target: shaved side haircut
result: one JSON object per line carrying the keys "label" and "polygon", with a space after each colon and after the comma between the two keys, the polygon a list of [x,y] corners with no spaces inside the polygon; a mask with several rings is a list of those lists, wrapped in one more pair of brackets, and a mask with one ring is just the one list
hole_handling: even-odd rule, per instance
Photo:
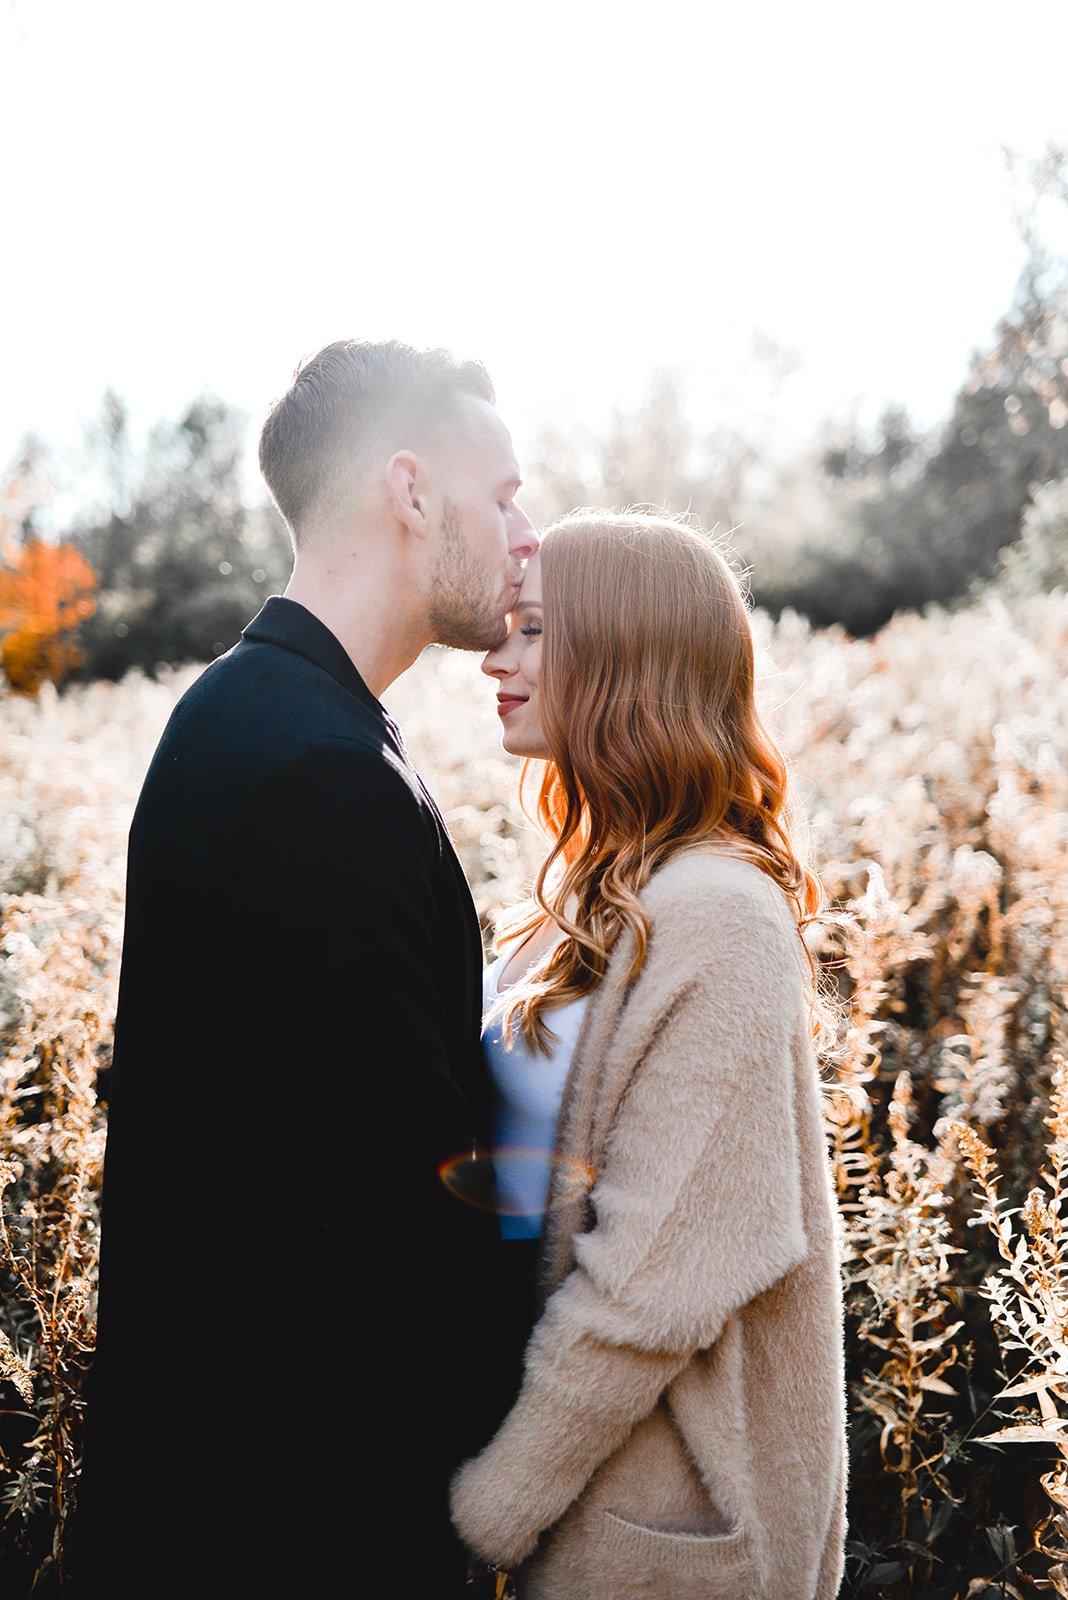
{"label": "shaved side haircut", "polygon": [[469,395],[494,405],[496,397],[486,369],[477,360],[460,361],[443,349],[419,350],[398,341],[372,342],[350,340],[331,343],[300,365],[288,390],[272,406],[260,436],[259,465],[274,500],[289,527],[295,547],[312,520],[332,520],[350,509],[375,465],[401,449],[422,449],[458,423],[458,396]]}

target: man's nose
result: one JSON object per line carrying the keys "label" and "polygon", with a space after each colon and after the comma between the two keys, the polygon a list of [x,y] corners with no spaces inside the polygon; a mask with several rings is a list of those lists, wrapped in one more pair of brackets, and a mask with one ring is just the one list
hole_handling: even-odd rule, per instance
{"label": "man's nose", "polygon": [[539,537],[533,525],[521,507],[514,505],[509,543],[510,552],[523,559],[527,559],[538,551],[540,543]]}

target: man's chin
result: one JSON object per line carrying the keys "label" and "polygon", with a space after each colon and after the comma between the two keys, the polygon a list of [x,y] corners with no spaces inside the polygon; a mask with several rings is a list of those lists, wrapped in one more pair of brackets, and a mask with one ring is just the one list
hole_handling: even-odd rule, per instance
{"label": "man's chin", "polygon": [[508,635],[508,620],[506,615],[496,619],[483,618],[456,619],[439,617],[432,618],[433,642],[443,647],[474,652],[483,652],[497,650],[506,642]]}
{"label": "man's chin", "polygon": [[494,651],[499,649],[507,642],[509,629],[507,613],[501,620],[498,628],[484,645],[478,647],[487,651]]}

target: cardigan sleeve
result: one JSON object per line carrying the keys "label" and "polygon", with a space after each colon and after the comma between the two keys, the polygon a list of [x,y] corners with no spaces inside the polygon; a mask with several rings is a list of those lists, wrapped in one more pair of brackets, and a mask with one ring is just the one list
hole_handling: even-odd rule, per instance
{"label": "cardigan sleeve", "polygon": [[[593,1190],[594,1226],[575,1241],[575,1267],[550,1299],[528,1348],[523,1386],[513,1409],[490,1444],[454,1478],[452,1504],[457,1530],[477,1556],[511,1566],[523,1561],[698,1351],[713,1345],[730,1317],[799,1263],[806,1254],[793,1088],[793,1050],[804,1025],[796,937],[763,893],[747,889],[733,904],[717,905],[713,931],[705,902],[700,926],[683,912],[672,919],[670,939],[654,934],[649,957],[628,1004],[638,1034],[649,1039],[622,1098]],[[651,994],[663,1009],[659,1019],[641,1015]],[[626,1012],[610,1049],[626,1049]]]}

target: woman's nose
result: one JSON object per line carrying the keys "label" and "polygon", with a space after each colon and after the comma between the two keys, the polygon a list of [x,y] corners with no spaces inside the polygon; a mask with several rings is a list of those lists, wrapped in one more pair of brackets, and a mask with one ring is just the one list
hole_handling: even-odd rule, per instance
{"label": "woman's nose", "polygon": [[489,676],[500,678],[507,676],[512,669],[507,663],[500,651],[491,651],[486,654],[481,663],[481,671]]}

